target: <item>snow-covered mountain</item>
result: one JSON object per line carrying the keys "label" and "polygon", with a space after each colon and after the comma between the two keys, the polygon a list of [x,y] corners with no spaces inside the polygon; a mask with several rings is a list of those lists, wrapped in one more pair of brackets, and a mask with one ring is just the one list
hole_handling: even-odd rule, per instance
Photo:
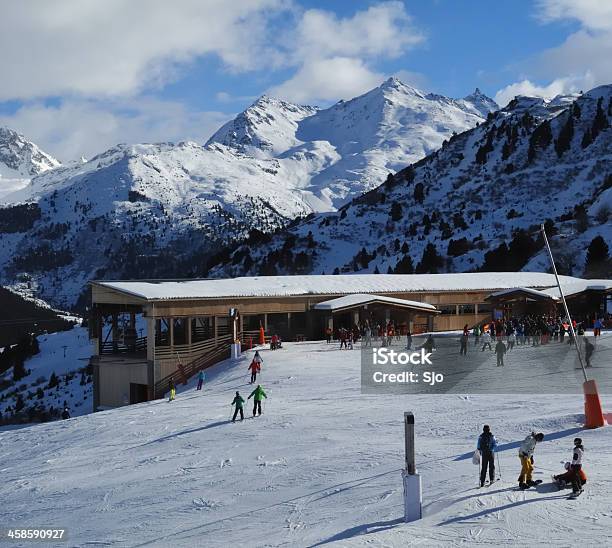
{"label": "snow-covered mountain", "polygon": [[348,200],[378,185],[392,170],[423,157],[452,136],[483,121],[481,112],[496,105],[479,94],[458,100],[423,93],[392,78],[367,94],[323,110],[263,97],[213,135],[204,146],[195,143],[118,145],[84,162],[68,164],[37,174],[28,185],[3,198],[11,206],[0,209],[0,279],[8,285],[25,276],[39,289],[40,294],[58,306],[71,306],[89,279],[102,276],[125,277],[196,275],[206,274],[207,257],[248,234],[252,229],[270,233],[314,212],[333,211]]}
{"label": "snow-covered mountain", "polygon": [[52,169],[60,165],[59,161],[43,151],[35,144],[27,140],[24,136],[9,128],[0,126],[0,200],[7,194],[26,186],[32,177]]}
{"label": "snow-covered mountain", "polygon": [[[279,162],[293,164],[289,169],[300,175],[298,185],[320,200],[326,210],[332,210],[342,205],[349,199],[378,185],[389,173],[418,160],[442,146],[443,142],[454,134],[472,128],[498,107],[493,100],[481,94],[479,90],[465,98],[457,100],[434,94],[426,94],[391,77],[380,86],[363,95],[322,110],[294,105],[281,101],[263,97],[212,136],[207,144],[220,143],[246,154],[259,158],[277,158]],[[315,170],[308,170],[308,163],[304,166],[304,160],[319,156]]]}
{"label": "snow-covered mountain", "polygon": [[546,269],[550,266],[537,231],[541,222],[548,220],[549,233],[560,233],[553,240],[557,261],[565,273],[581,273],[585,267],[586,249],[594,237],[601,236],[610,244],[612,229],[612,86],[600,86],[580,96],[559,97],[551,101],[519,96],[502,110],[490,115],[479,127],[454,136],[437,151],[400,171],[379,187],[356,198],[336,212],[316,215],[275,236],[271,242],[255,246],[251,244],[238,247],[228,259],[212,272],[217,275],[325,272],[378,272],[442,271]]}

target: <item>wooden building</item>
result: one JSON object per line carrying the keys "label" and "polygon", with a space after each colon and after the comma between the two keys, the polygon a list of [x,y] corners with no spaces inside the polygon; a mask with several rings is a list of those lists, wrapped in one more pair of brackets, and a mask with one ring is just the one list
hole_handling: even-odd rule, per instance
{"label": "wooden building", "polygon": [[[327,327],[349,326],[358,320],[381,323],[391,320],[398,325],[404,324],[414,332],[455,330],[490,320],[494,304],[490,297],[492,293],[517,289],[554,292],[555,278],[548,273],[464,273],[460,274],[275,276],[227,279],[125,281],[91,281],[90,335],[93,343],[94,409],[103,409],[163,397],[171,378],[176,383],[188,378],[196,372],[229,356],[231,343],[237,338],[247,347],[258,339],[260,325],[267,335],[279,334],[283,340],[321,339]],[[562,284],[578,289],[587,281],[563,276]],[[554,296],[544,300],[554,302]]]}

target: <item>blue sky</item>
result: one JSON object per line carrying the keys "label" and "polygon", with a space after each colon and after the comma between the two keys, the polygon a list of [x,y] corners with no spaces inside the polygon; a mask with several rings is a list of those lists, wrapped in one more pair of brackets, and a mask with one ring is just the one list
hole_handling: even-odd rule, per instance
{"label": "blue sky", "polygon": [[15,128],[62,160],[94,155],[118,142],[148,142],[190,139],[202,142],[220,125],[265,92],[292,101],[323,106],[364,93],[392,75],[425,90],[456,97],[464,96],[477,87],[503,104],[517,93],[551,96],[612,82],[612,3],[607,0],[412,0],[401,1],[237,0],[150,0],[146,3],[117,0],[32,0],[22,3],[0,0],[0,123]]}

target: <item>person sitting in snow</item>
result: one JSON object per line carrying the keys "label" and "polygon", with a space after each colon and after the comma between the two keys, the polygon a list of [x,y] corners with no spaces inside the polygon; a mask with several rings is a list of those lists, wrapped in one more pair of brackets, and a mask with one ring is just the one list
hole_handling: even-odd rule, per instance
{"label": "person sitting in snow", "polygon": [[532,479],[532,475],[534,467],[533,455],[537,443],[543,442],[544,434],[532,432],[531,434],[526,437],[519,448],[519,456],[521,464],[521,471],[518,480],[519,486],[521,489],[525,489],[536,484]]}

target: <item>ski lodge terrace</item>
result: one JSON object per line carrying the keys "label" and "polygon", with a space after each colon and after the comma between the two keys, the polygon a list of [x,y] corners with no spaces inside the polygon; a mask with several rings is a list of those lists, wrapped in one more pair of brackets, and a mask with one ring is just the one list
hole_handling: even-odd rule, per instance
{"label": "ski lodge terrace", "polygon": [[[530,313],[554,313],[559,311],[559,295],[554,276],[546,273],[513,272],[509,273],[315,275],[301,276],[272,276],[224,279],[129,281],[91,281],[92,301],[90,320],[90,335],[93,345],[92,363],[94,371],[94,409],[102,409],[164,397],[171,379],[176,383],[184,381],[198,371],[229,357],[231,344],[238,340],[247,348],[258,341],[260,328],[264,328],[266,339],[276,333],[285,341],[313,340],[322,339],[327,328],[349,327],[367,320],[373,326],[391,321],[403,331],[409,329],[414,332],[458,330],[488,321],[492,318]],[[606,312],[612,292],[612,280],[590,280],[561,276],[561,282],[573,314],[592,317]]]}

